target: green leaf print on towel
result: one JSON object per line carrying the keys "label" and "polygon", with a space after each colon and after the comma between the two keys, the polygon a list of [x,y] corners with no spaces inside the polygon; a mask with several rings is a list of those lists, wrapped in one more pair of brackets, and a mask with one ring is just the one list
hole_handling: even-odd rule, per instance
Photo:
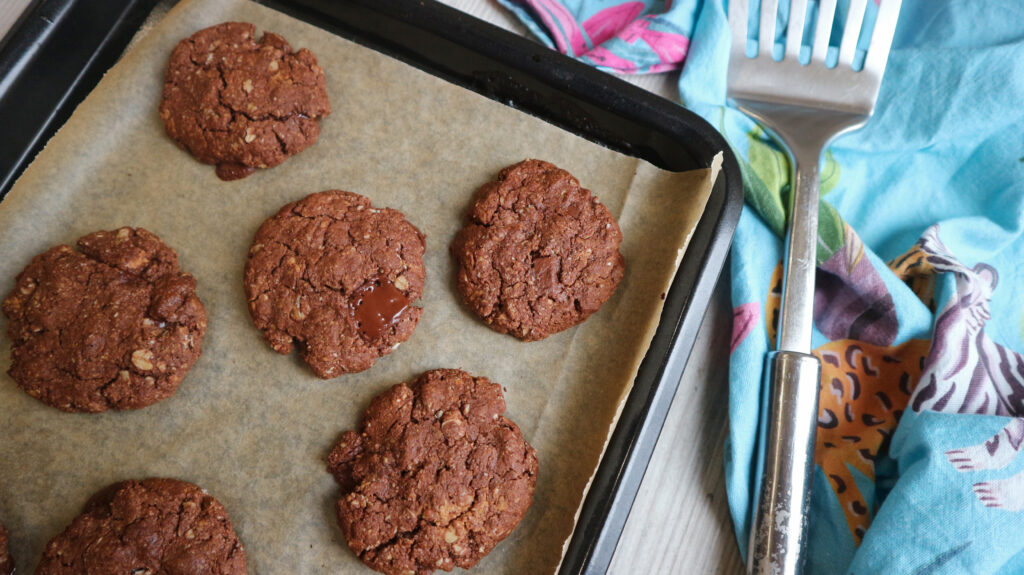
{"label": "green leaf print on towel", "polygon": [[825,165],[819,177],[820,183],[820,195],[824,196],[830,193],[836,186],[839,180],[841,171],[840,166],[836,161],[831,151],[826,148],[825,155]]}
{"label": "green leaf print on towel", "polygon": [[738,154],[744,184],[745,199],[752,208],[759,213],[773,232],[780,236],[784,234],[786,218],[786,211],[783,199],[789,192],[789,163],[785,154],[775,147],[760,126],[755,125],[747,134],[749,159]]}
{"label": "green leaf print on towel", "polygon": [[[748,159],[738,154],[744,184],[746,201],[762,218],[773,232],[781,237],[785,232],[790,185],[790,165],[786,154],[779,149],[760,126],[756,125],[746,133],[748,146]],[[830,204],[820,200],[819,213],[818,247],[816,257],[818,265],[825,262],[845,245],[845,225],[838,213]],[[820,176],[820,192],[823,197],[836,188],[841,170],[832,153],[826,150],[824,168]]]}

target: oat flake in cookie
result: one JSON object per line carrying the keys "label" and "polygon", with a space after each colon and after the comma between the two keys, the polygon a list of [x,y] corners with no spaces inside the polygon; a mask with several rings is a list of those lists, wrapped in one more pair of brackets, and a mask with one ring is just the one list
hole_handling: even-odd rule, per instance
{"label": "oat flake in cookie", "polygon": [[14,571],[14,561],[9,552],[9,534],[3,524],[0,524],[0,575],[11,575]]}
{"label": "oat flake in cookie", "polygon": [[77,575],[96,574],[127,575],[239,575],[247,573],[245,552],[223,505],[196,485],[173,479],[148,479],[140,481],[129,480],[109,487],[94,495],[83,511],[66,530],[48,542],[35,575]]}
{"label": "oat flake in cookie", "polygon": [[245,270],[245,287],[253,320],[275,352],[289,354],[297,343],[304,360],[321,379],[369,369],[379,357],[388,354],[411,336],[423,312],[412,304],[422,296],[425,279],[424,256],[426,237],[397,210],[374,207],[366,196],[344,191],[324,191],[283,207],[277,214],[263,223],[255,235]]}
{"label": "oat flake in cookie", "polygon": [[30,395],[51,406],[67,412],[101,412],[110,409],[138,409],[171,396],[200,354],[207,321],[204,307],[197,296],[195,278],[180,271],[176,252],[144,228],[126,228],[96,232],[78,239],[78,251],[68,245],[58,245],[39,255],[16,277],[15,287],[2,303],[2,310],[8,319],[7,333],[12,343],[11,377]]}
{"label": "oat flake in cookie", "polygon": [[624,259],[619,250],[622,238],[618,224],[607,209],[569,173],[549,163],[537,160],[527,160],[501,170],[498,179],[479,188],[464,225],[450,248],[458,263],[457,287],[468,307],[498,332],[511,334],[524,341],[539,340],[582,322],[611,297],[624,273]]}
{"label": "oat flake in cookie", "polygon": [[160,112],[167,134],[201,162],[216,165],[218,177],[225,180],[241,179],[256,169],[275,166],[316,142],[320,129],[318,120],[330,114],[324,74],[313,54],[305,48],[294,52],[283,37],[267,32],[257,41],[253,24],[229,22],[204,29],[181,41],[174,50],[167,66]]}
{"label": "oat flake in cookie", "polygon": [[500,386],[483,377],[474,377],[462,370],[442,369],[425,372],[412,384],[400,383],[375,398],[364,413],[359,433],[346,431],[328,456],[328,468],[344,492],[336,507],[339,524],[352,550],[369,567],[389,575],[429,575],[435,569],[471,568],[515,529],[531,504],[538,473],[537,452],[526,442],[516,424],[504,416],[505,404]]}

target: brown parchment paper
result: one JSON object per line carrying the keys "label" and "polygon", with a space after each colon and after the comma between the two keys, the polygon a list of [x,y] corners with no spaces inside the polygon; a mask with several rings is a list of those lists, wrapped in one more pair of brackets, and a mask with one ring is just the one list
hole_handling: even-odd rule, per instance
{"label": "brown parchment paper", "polygon": [[[140,411],[84,415],[62,413],[30,398],[7,376],[11,354],[0,350],[0,519],[9,527],[20,572],[32,572],[46,542],[70,523],[93,492],[121,479],[168,475],[197,483],[224,503],[248,552],[250,574],[369,573],[346,547],[332,511],[339,493],[323,461],[341,431],[354,428],[371,397],[432,367],[459,367],[504,385],[510,415],[539,452],[540,472],[534,503],[523,523],[473,572],[528,574],[553,573],[586,488],[656,324],[665,292],[708,196],[717,168],[674,175],[621,155],[302,22],[245,1],[196,0],[178,5],[109,72],[0,204],[0,296],[12,290],[15,276],[35,254],[93,231],[128,225],[148,228],[178,251],[183,269],[195,275],[210,318],[202,355],[174,397]],[[365,194],[377,205],[398,208],[427,235],[427,280],[423,318],[411,340],[366,372],[325,381],[317,379],[297,358],[274,354],[251,323],[241,283],[247,250],[258,225],[282,205],[316,191],[341,188]],[[607,205],[623,227],[627,272],[614,297],[583,325],[538,342],[524,343],[492,331],[459,304],[448,245],[459,228],[474,190],[505,166],[528,157],[543,158],[571,171]],[[230,183],[217,180],[212,167],[196,162],[166,137],[157,112],[165,63],[175,43],[199,29],[227,20],[250,21],[314,52],[325,71],[334,113],[323,122],[319,143],[279,166]]]}

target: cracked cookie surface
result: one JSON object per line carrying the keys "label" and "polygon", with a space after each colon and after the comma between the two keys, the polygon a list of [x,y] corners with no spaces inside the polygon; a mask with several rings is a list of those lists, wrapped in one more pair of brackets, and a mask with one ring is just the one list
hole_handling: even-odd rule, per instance
{"label": "cracked cookie surface", "polygon": [[12,361],[9,374],[30,395],[51,406],[67,412],[97,412],[141,408],[171,396],[200,354],[207,321],[205,309],[196,294],[195,278],[179,270],[177,253],[146,229],[125,227],[117,230],[96,232],[78,239],[79,252],[68,245],[58,245],[37,256],[17,277],[14,288],[1,304],[8,321],[7,332],[12,344]]}
{"label": "cracked cookie surface", "polygon": [[608,210],[569,173],[549,163],[537,160],[526,160],[501,170],[497,180],[480,187],[469,211],[465,224],[452,243],[451,250],[458,263],[456,285],[468,307],[496,331],[510,334],[524,341],[539,340],[582,322],[611,297],[624,274],[625,264],[619,249],[622,237],[618,224]]}
{"label": "cracked cookie surface", "polygon": [[0,524],[0,575],[11,575],[14,571],[14,561],[9,552],[9,533],[6,529],[3,524]]}
{"label": "cracked cookie surface", "polygon": [[223,505],[196,485],[173,479],[152,478],[140,481],[130,480],[109,487],[94,495],[84,510],[64,532],[50,539],[35,575],[83,575],[89,573],[105,573],[123,575],[240,575],[246,573],[246,555]]}
{"label": "cracked cookie surface", "polygon": [[179,43],[173,51],[166,70],[160,115],[168,135],[201,162],[216,165],[218,176],[225,180],[243,178],[258,168],[272,167],[315,143],[320,131],[318,120],[330,114],[330,107],[323,70],[317,64],[315,56],[307,49],[293,50],[281,36],[267,32],[257,42],[254,25],[246,23],[228,22],[201,30]]}
{"label": "cracked cookie surface", "polygon": [[261,225],[253,240],[245,270],[245,288],[253,321],[275,351],[288,355],[297,343],[303,358],[317,376],[325,379],[369,369],[379,357],[387,354],[411,336],[423,312],[412,304],[422,296],[425,279],[424,263],[425,236],[398,211],[388,208],[375,208],[367,197],[351,192],[333,190],[313,194],[284,207]]}
{"label": "cracked cookie surface", "polygon": [[346,431],[328,456],[328,468],[344,492],[336,507],[338,521],[350,547],[367,566],[389,575],[428,575],[436,569],[470,568],[510,534],[526,513],[532,501],[538,470],[536,451],[526,442],[516,424],[504,416],[505,404],[500,386],[483,377],[474,377],[462,370],[440,369],[426,372],[411,384],[400,383],[373,399],[363,416],[360,432]]}

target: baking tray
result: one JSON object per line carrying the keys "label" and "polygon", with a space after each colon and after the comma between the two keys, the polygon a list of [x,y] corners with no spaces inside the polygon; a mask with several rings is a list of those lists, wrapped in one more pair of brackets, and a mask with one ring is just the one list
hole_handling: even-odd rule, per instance
{"label": "baking tray", "polygon": [[[668,170],[683,171],[709,167],[715,153],[724,154],[723,166],[667,296],[660,322],[581,507],[577,524],[567,546],[558,575],[605,573],[648,464],[724,262],[742,206],[742,185],[737,162],[722,136],[701,118],[677,105],[532,42],[432,0],[256,0],[265,5],[382,52],[456,84],[543,119],[583,137]],[[37,0],[0,46],[0,201],[35,155],[118,58],[155,6],[158,0]]]}

